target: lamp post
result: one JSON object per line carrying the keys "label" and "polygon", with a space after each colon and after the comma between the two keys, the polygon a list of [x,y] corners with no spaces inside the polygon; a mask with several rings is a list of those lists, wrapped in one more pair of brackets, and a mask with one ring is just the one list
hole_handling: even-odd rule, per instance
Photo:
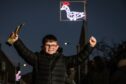
{"label": "lamp post", "polygon": [[[84,11],[85,15],[82,25],[81,33],[80,36],[79,45],[76,46],[77,50],[77,54],[82,50],[86,43],[86,39],[87,29],[87,20],[88,22],[87,13],[87,6],[88,0],[84,0]],[[81,84],[81,71],[80,71],[82,67],[80,66],[82,65],[79,65],[77,71],[77,76],[78,76],[77,80],[77,84]],[[87,57],[87,59],[84,63],[85,67],[85,72],[84,70],[85,74],[87,74],[88,70],[88,66],[87,65],[89,57],[88,59]]]}

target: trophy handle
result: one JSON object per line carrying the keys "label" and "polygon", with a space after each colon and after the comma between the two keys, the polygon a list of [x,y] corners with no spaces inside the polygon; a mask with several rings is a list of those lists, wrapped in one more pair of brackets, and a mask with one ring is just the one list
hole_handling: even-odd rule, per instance
{"label": "trophy handle", "polygon": [[24,24],[25,23],[21,24],[18,26],[16,28],[14,32],[15,34],[19,34],[19,33],[21,29],[24,25]]}
{"label": "trophy handle", "polygon": [[[24,23],[22,24],[21,24],[18,26],[16,28],[14,32],[14,33],[18,35],[22,27],[23,25],[24,27]],[[14,43],[12,38],[9,37],[6,43],[6,44],[10,46]]]}

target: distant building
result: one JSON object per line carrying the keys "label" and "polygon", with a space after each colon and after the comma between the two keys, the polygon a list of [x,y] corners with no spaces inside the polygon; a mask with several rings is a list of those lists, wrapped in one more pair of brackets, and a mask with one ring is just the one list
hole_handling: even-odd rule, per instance
{"label": "distant building", "polygon": [[[3,52],[1,48],[1,43],[0,46],[0,84],[16,84],[15,79],[15,75],[17,67],[14,65],[12,63],[8,58],[4,52]],[[20,84],[32,84],[28,82],[31,82],[31,73],[30,75],[28,74],[24,75],[23,75],[20,81]]]}
{"label": "distant building", "polygon": [[2,50],[1,47],[1,43],[0,46],[0,84],[14,84],[15,80],[15,67],[10,61]]}
{"label": "distant building", "polygon": [[[22,76],[22,80],[25,81],[26,84],[33,84],[32,81],[33,83],[32,78],[32,72],[31,72],[29,73],[28,73]],[[33,80],[34,80],[34,79],[33,78]]]}

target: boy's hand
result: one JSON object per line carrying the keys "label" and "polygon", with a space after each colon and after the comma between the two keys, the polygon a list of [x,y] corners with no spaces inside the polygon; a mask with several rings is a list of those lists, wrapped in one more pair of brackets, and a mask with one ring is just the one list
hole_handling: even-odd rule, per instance
{"label": "boy's hand", "polygon": [[89,43],[91,47],[95,47],[95,46],[97,42],[96,38],[92,36],[91,36],[89,40]]}
{"label": "boy's hand", "polygon": [[16,32],[12,32],[9,37],[7,41],[10,45],[14,44],[18,39],[18,34]]}

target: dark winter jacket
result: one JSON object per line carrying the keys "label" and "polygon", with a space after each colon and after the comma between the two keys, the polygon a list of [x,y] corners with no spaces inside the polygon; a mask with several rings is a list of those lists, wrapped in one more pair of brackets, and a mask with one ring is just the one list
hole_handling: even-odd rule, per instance
{"label": "dark winter jacket", "polygon": [[31,65],[33,66],[33,70],[35,74],[34,75],[35,84],[65,84],[66,80],[65,77],[66,79],[66,67],[71,64],[72,65],[76,66],[77,65],[84,61],[89,55],[92,50],[92,48],[88,45],[79,53],[77,55],[69,56],[65,56],[61,53],[57,53],[52,56],[48,56],[48,54],[43,53],[45,52],[40,52],[34,53],[27,48],[25,46],[20,39],[14,43],[14,46],[22,58]]}
{"label": "dark winter jacket", "polygon": [[110,84],[126,84],[126,65],[124,66],[118,67],[118,68],[112,75],[111,79]]}

